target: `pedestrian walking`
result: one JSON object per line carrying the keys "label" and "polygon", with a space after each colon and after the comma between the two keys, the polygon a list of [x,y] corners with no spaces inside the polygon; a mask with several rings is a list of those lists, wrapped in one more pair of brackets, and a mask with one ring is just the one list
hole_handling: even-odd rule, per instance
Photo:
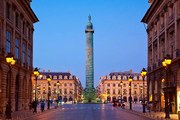
{"label": "pedestrian walking", "polygon": [[41,103],[41,112],[45,111],[44,110],[45,104],[43,100]]}
{"label": "pedestrian walking", "polygon": [[31,112],[32,106],[32,102],[30,100],[29,105],[29,109]]}
{"label": "pedestrian walking", "polygon": [[37,105],[36,101],[33,101],[32,103],[32,107],[34,111],[32,112],[35,113],[36,111],[36,105]]}

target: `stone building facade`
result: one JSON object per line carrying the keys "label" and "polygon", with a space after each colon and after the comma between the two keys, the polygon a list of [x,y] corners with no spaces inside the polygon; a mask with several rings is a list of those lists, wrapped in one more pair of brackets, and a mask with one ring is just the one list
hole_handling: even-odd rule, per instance
{"label": "stone building facade", "polygon": [[[146,25],[147,23],[148,45],[148,64],[147,85],[148,83],[147,89],[148,93],[147,94],[149,101],[153,103],[153,110],[156,111],[164,111],[165,105],[165,94],[163,93],[167,92],[169,100],[168,100],[170,107],[170,112],[173,113],[177,113],[180,109],[180,54],[180,0],[149,0],[150,4],[150,6],[148,10],[142,20]],[[163,68],[162,63],[167,54],[171,56],[172,60],[172,62],[169,66],[167,71]],[[167,83],[166,87],[165,83]]]}
{"label": "stone building facade", "polygon": [[[48,85],[47,76],[50,76],[51,79],[50,84],[50,100],[54,100],[53,101],[58,99],[61,102],[71,102],[69,103],[76,102],[81,102],[82,100],[82,91],[83,89],[80,80],[75,76],[68,72],[40,72],[40,74],[38,78],[37,79],[37,97],[38,101],[45,100],[49,99],[48,98]],[[34,82],[33,93],[33,101],[35,97],[35,84]],[[59,84],[59,85],[57,84],[58,82]]]}
{"label": "stone building facade", "polygon": [[[14,111],[23,110],[28,108],[28,104],[31,99],[32,93],[32,83],[33,61],[33,30],[34,32],[33,24],[38,21],[38,19],[35,14],[32,10],[30,6],[31,2],[31,0],[0,0],[0,113],[4,113],[7,102],[9,98],[9,91],[8,87],[11,86],[10,91],[12,111]],[[10,70],[10,68],[6,61],[5,57],[6,57],[8,53],[10,53],[15,57],[16,61],[15,65],[13,65]]]}
{"label": "stone building facade", "polygon": [[[121,96],[122,94],[122,99],[124,102],[128,102],[130,100],[128,99],[130,94],[129,83],[128,79],[131,75],[133,78],[133,79],[131,83],[131,89],[132,101],[134,102],[138,102],[143,100],[143,79],[140,73],[134,73],[131,71],[127,71],[129,72],[113,72],[106,76],[101,76],[100,79],[98,86],[96,88],[97,94],[97,98],[98,98],[103,102],[112,102],[115,100],[121,100]],[[147,87],[146,80],[146,76],[144,79],[144,97],[146,100],[146,96],[147,90],[146,92]],[[122,85],[120,84],[122,81]]]}

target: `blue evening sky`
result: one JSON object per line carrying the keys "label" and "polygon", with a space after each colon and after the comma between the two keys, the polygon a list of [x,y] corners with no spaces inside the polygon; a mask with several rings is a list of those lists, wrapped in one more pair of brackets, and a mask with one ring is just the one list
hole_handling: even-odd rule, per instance
{"label": "blue evening sky", "polygon": [[131,69],[135,72],[140,72],[143,67],[147,67],[147,36],[144,25],[140,22],[145,13],[149,7],[148,0],[33,0],[31,5],[33,9],[40,21],[35,24],[34,39],[34,56],[33,60],[34,64],[33,67],[39,67],[41,71],[45,70],[45,71],[49,70],[53,72],[65,72],[70,71],[72,74],[78,76],[84,88],[85,86],[85,72],[86,50],[86,43],[85,28],[88,21],[88,16],[90,13],[95,32],[94,35],[94,82],[96,87],[101,76],[107,75],[111,72],[120,72],[127,71]]}

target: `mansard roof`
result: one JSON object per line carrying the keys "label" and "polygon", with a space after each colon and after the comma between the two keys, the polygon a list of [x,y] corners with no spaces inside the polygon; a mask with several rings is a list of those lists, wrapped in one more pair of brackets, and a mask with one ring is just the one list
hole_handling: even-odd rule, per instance
{"label": "mansard roof", "polygon": [[142,18],[141,22],[148,24],[149,20],[151,19],[155,12],[158,8],[159,7],[163,0],[155,0],[147,11],[143,18]]}
{"label": "mansard roof", "polygon": [[54,76],[58,76],[56,77],[62,76],[62,78],[63,80],[66,75],[69,80],[70,75],[71,77],[72,75],[72,79],[77,79],[77,77],[76,76],[71,74],[72,73],[66,72],[40,72],[40,76],[41,75],[49,76],[47,75]]}
{"label": "mansard roof", "polygon": [[140,74],[141,73],[137,73],[127,72],[112,72],[108,75],[113,76],[120,76],[118,75],[123,76],[139,76]]}
{"label": "mansard roof", "polygon": [[70,76],[72,74],[68,72],[40,72],[40,74],[44,75],[48,76],[46,75],[50,75],[55,76],[53,75],[60,76],[58,75],[66,76]]}

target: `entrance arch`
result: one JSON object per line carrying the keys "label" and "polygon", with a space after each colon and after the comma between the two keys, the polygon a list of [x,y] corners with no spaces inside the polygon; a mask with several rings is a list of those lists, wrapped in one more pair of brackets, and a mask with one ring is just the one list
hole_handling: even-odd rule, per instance
{"label": "entrance arch", "polygon": [[116,100],[116,96],[113,96],[112,98],[112,102],[115,102]]}
{"label": "entrance arch", "polygon": [[127,102],[127,97],[125,95],[123,98],[124,103],[125,102]]}
{"label": "entrance arch", "polygon": [[138,97],[136,96],[134,96],[134,102],[137,102],[138,101]]}
{"label": "entrance arch", "polygon": [[107,98],[108,103],[109,102],[111,101],[111,97],[109,95]]}

